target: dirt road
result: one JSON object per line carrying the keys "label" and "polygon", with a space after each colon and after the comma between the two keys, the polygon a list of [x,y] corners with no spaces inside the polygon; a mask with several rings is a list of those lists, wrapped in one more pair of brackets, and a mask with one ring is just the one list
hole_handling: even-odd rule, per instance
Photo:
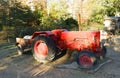
{"label": "dirt road", "polygon": [[[48,66],[42,65],[35,61],[32,55],[33,54],[26,54],[22,56],[18,56],[17,54],[17,50],[15,46],[14,45],[0,46],[0,78],[120,78],[120,41],[116,42],[116,44],[112,45],[108,45],[107,48],[107,59],[113,60],[110,63],[106,64],[100,68],[97,72],[91,74],[87,72],[90,70],[85,70],[81,69],[77,70],[77,64],[74,62],[70,64],[62,65],[55,68]],[[118,39],[120,40],[120,36]]]}

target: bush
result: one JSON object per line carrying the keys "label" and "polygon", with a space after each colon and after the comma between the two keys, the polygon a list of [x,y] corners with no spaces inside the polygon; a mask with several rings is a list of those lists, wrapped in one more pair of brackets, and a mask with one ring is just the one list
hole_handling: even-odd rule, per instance
{"label": "bush", "polygon": [[19,37],[24,37],[26,35],[31,35],[36,31],[38,30],[32,27],[27,27],[23,29],[22,28],[18,36]]}
{"label": "bush", "polygon": [[78,24],[76,20],[72,18],[68,18],[64,21],[66,24],[65,28],[69,30],[78,30]]}

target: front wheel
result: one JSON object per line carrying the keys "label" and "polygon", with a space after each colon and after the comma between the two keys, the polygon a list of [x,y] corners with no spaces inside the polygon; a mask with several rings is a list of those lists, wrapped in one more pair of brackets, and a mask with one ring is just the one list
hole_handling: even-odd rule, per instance
{"label": "front wheel", "polygon": [[50,38],[46,36],[40,36],[36,37],[33,41],[32,46],[32,50],[34,58],[39,62],[44,62],[42,63],[47,62],[48,62],[52,61],[55,57],[56,52],[55,54],[56,50],[55,45],[53,40]]}
{"label": "front wheel", "polygon": [[97,63],[97,59],[95,55],[90,51],[81,51],[80,53],[79,51],[77,58],[77,62],[81,69],[82,68],[93,68],[96,63]]}

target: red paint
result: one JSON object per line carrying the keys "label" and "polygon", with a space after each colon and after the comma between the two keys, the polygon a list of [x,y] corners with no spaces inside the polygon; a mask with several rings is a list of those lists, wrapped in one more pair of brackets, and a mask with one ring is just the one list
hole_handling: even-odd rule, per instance
{"label": "red paint", "polygon": [[[82,51],[83,50],[88,50],[93,52],[98,56],[100,56],[102,52],[100,51],[102,51],[100,45],[100,31],[68,31],[65,29],[54,29],[56,30],[48,31],[43,31],[35,32],[32,36],[31,41],[32,43],[32,38],[33,40],[36,36],[45,35],[43,36],[48,36],[53,39],[57,47],[58,48],[62,50],[69,48],[71,50],[78,50],[78,52]],[[40,53],[41,53],[40,50],[42,49],[36,49],[39,48],[44,48],[47,50],[43,50],[43,53],[41,54],[46,55],[47,53],[48,48],[45,48],[48,46],[46,46],[40,42],[38,42],[37,44],[36,42],[35,50]],[[45,47],[41,47],[41,45],[43,46]]]}
{"label": "red paint", "polygon": [[38,57],[41,56],[39,57],[45,58],[47,56],[48,52],[48,48],[46,44],[45,42],[44,44],[44,42],[40,40],[36,42],[34,46],[34,51]]}
{"label": "red paint", "polygon": [[79,60],[81,64],[82,65],[83,65],[87,67],[88,66],[92,66],[93,63],[91,57],[87,55],[82,55],[79,59]]}

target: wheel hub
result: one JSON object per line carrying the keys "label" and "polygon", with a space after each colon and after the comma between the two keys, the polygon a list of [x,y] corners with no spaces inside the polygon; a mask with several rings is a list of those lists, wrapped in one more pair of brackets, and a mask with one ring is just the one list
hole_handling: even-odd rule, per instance
{"label": "wheel hub", "polygon": [[46,44],[46,43],[41,40],[40,40],[36,42],[34,46],[34,51],[37,56],[41,58],[45,58],[47,56],[48,52],[48,48]]}
{"label": "wheel hub", "polygon": [[81,64],[82,65],[87,67],[92,65],[92,59],[87,55],[82,55],[79,59],[79,60]]}

